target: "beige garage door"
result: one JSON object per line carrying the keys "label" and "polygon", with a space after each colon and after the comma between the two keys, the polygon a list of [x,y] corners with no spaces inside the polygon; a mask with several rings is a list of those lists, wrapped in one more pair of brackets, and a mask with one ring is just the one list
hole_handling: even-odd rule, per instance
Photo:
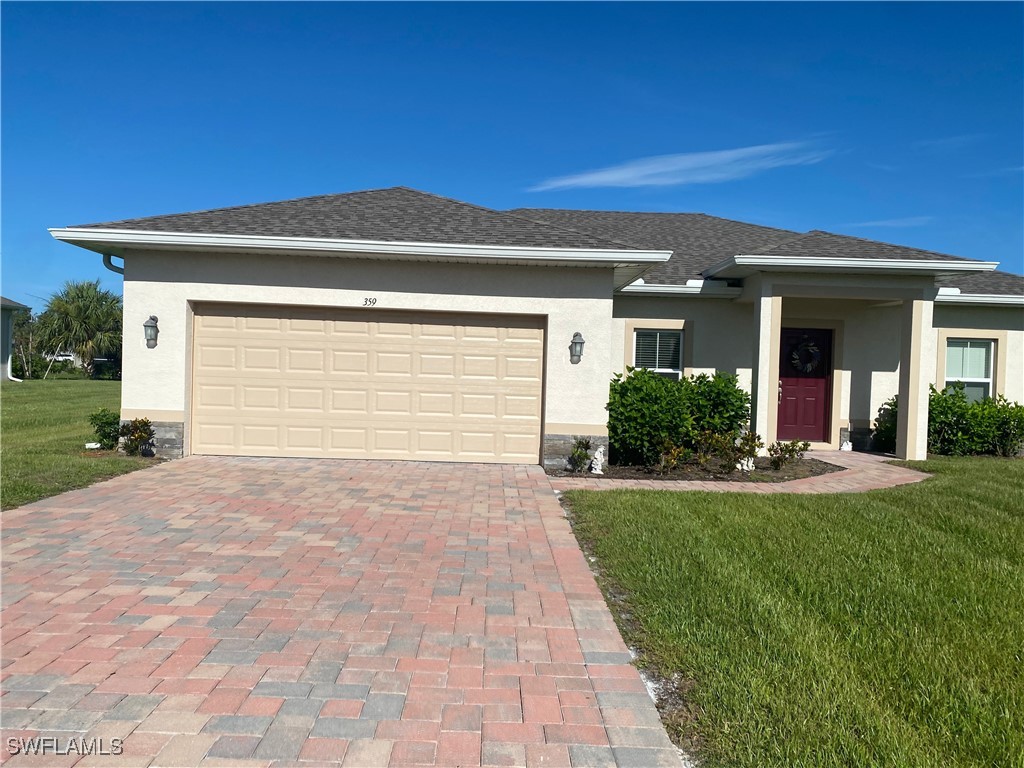
{"label": "beige garage door", "polygon": [[539,460],[544,336],[541,318],[531,317],[223,305],[208,305],[196,310],[194,332],[191,447],[194,454],[440,460],[444,461],[534,463]]}

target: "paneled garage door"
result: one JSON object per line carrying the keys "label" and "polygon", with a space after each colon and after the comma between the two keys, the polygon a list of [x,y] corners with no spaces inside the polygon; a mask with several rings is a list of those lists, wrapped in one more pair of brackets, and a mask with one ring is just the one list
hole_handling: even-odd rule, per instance
{"label": "paneled garage door", "polygon": [[191,449],[195,454],[537,463],[539,459],[544,335],[541,318],[531,317],[227,305],[205,305],[195,311],[194,329]]}

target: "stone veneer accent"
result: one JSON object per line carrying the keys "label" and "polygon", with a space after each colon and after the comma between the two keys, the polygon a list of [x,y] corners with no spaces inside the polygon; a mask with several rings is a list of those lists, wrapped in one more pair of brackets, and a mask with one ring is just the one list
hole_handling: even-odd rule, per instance
{"label": "stone veneer accent", "polygon": [[183,454],[184,422],[175,422],[155,421],[151,423],[155,433],[154,448],[156,455],[167,459],[181,458]]}
{"label": "stone veneer accent", "polygon": [[591,435],[579,435],[545,434],[543,441],[543,466],[547,469],[565,469],[568,456],[571,452],[575,437],[589,437],[591,441],[591,456],[597,450],[598,446],[603,445],[605,449],[605,461],[607,466],[608,444],[608,438],[605,434],[601,436]]}
{"label": "stone veneer accent", "polygon": [[[184,422],[175,422],[153,421],[152,425],[155,433],[154,446],[156,455],[165,458],[179,458],[183,456]],[[546,434],[543,441],[543,465],[549,469],[563,469],[571,451],[574,439],[580,435]],[[605,447],[606,458],[608,451],[608,436],[589,435],[592,443],[591,455],[600,444]]]}
{"label": "stone veneer accent", "polygon": [[875,450],[873,436],[873,430],[869,427],[854,427],[850,429],[850,439],[854,451],[870,451]]}

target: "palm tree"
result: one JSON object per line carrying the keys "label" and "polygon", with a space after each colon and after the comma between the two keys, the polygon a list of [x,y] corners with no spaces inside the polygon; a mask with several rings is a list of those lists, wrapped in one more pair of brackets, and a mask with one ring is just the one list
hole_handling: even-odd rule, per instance
{"label": "palm tree", "polygon": [[69,351],[76,355],[85,369],[92,375],[95,358],[120,351],[122,341],[122,297],[101,288],[99,280],[94,281],[67,282],[61,291],[52,296],[39,320],[41,346],[53,353],[60,351]]}

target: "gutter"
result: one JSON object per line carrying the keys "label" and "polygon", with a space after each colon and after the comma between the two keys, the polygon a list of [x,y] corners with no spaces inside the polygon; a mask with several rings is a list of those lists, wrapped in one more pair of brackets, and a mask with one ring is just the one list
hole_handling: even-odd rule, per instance
{"label": "gutter", "polygon": [[961,293],[960,289],[949,287],[940,287],[935,299],[935,303],[949,304],[1007,306],[1024,307],[1024,295],[1004,294],[973,294]]}
{"label": "gutter", "polygon": [[756,255],[735,255],[724,260],[703,272],[706,278],[731,271],[737,272],[752,272],[761,270],[806,271],[916,273],[934,275],[992,271],[998,266],[998,262],[963,260],[887,259],[815,257],[791,257]]}
{"label": "gutter", "polygon": [[49,228],[49,232],[57,240],[74,244],[90,250],[97,250],[100,245],[116,246],[105,250],[117,255],[118,246],[174,248],[193,247],[215,248],[229,250],[268,250],[317,251],[327,253],[354,253],[432,257],[482,258],[503,261],[518,259],[542,261],[577,261],[610,266],[615,264],[656,265],[668,260],[673,251],[648,250],[568,248],[384,241],[296,237],[232,235],[197,233],[178,233],[90,228]]}

